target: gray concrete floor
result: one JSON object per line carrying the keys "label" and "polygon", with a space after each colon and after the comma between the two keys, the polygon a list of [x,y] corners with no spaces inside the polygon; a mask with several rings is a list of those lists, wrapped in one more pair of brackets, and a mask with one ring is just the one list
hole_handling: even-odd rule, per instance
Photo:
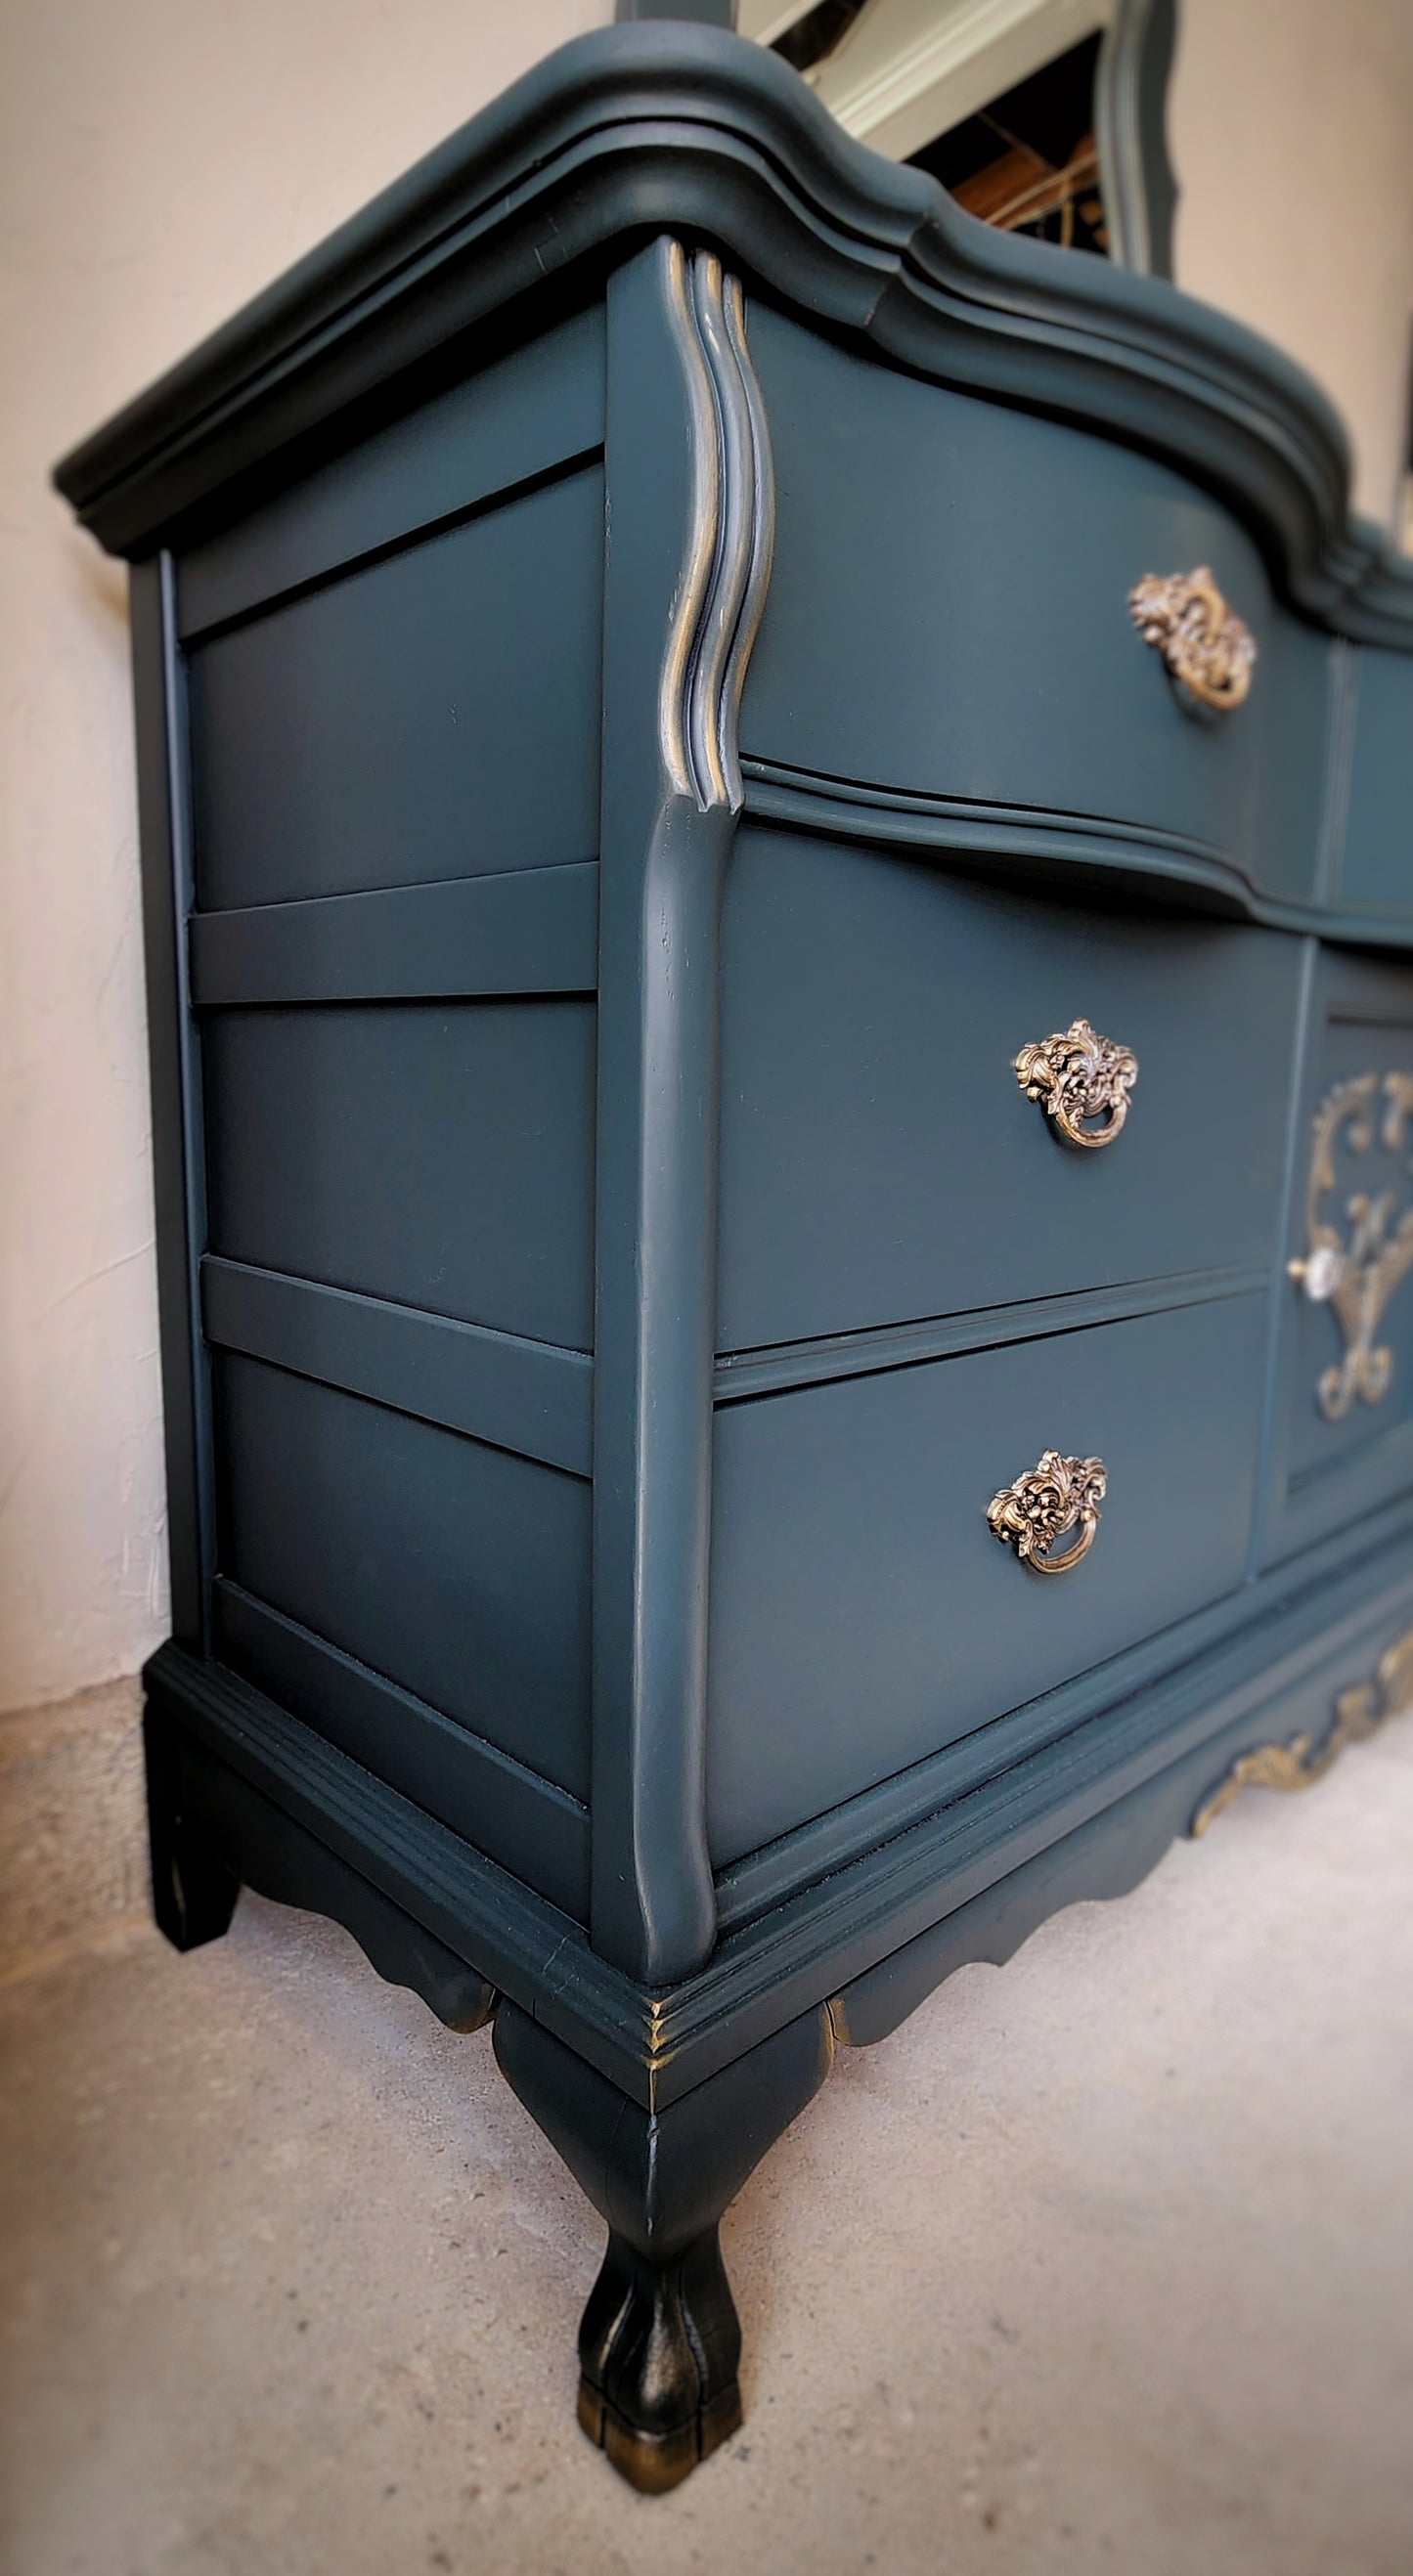
{"label": "gray concrete floor", "polygon": [[493,2068],[487,2037],[451,2038],[408,1995],[381,1986],[342,1933],[246,1897],[230,1938],[183,1962],[140,1927],[2,1992],[4,2208],[0,2426],[4,2576],[409,2576],[418,2569],[569,2576],[760,2570],[1240,2576],[1409,2576],[1413,2558],[1413,1719],[1404,1719],[1301,1800],[1254,1793],[1122,1903],[1078,1907],[1045,1927],[1006,1970],[964,1970],[888,2044],[844,2057],[829,2086],[744,2191],[723,2231],[747,2339],[745,2430],[671,2497],[635,2498],[575,2430],[573,2332],[600,2252],[596,2222]]}

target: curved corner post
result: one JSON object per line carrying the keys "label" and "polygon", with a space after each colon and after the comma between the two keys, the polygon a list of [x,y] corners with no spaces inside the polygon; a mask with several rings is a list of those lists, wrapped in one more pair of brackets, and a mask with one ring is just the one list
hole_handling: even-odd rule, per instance
{"label": "curved corner post", "polygon": [[741,291],[713,255],[659,239],[609,280],[599,1005],[592,1819],[594,1948],[629,1975],[658,1987],[698,1967],[715,1940],[715,1902],[705,1832],[705,1713],[716,1260],[720,912],[726,862],[741,800],[735,713],[767,583],[772,530],[769,458],[760,400],[746,359]]}
{"label": "curved corner post", "polygon": [[737,2378],[742,2338],[718,2243],[718,2221],[751,2172],[822,2085],[833,2061],[834,2035],[827,2005],[799,2017],[662,2110],[644,2109],[521,2010],[503,2002],[494,2025],[494,2048],[502,2073],[610,2228],[606,2256],[583,2317],[579,2341],[581,2426],[631,2484],[652,2492],[677,2484],[743,2420]]}
{"label": "curved corner post", "polygon": [[1101,47],[1095,86],[1095,122],[1103,198],[1112,256],[1120,266],[1168,279],[1173,277],[1173,228],[1179,190],[1169,157],[1166,128],[1167,97],[1176,43],[1179,0],[1117,0]]}

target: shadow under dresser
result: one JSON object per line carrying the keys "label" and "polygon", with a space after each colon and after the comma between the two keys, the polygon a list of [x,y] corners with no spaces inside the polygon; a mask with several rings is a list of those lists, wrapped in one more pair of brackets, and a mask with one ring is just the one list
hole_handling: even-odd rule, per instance
{"label": "shadow under dresser", "polygon": [[669,2486],[735,2429],[739,2336],[716,2237],[725,2204],[847,2045],[876,2039],[961,1961],[1003,1958],[1056,1906],[1125,1888],[1247,1783],[1300,1787],[1413,1694],[1413,1031],[1413,574],[1348,508],[1344,436],[1317,390],[1273,350],[1159,282],[984,231],[924,177],[853,145],[781,61],[722,33],[665,22],[585,36],[538,68],[59,468],[60,489],[132,573],[174,1624],[145,1677],[155,1911],[179,1948],[223,1932],[241,1883],[333,1915],[455,2029],[492,2021],[499,2063],[607,2220],[610,2244],[580,2339],[580,2421],[636,2484]]}

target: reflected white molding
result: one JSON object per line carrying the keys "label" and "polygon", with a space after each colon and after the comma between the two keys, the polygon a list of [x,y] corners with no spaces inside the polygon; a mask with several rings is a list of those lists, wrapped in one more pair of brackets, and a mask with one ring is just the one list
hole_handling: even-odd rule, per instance
{"label": "reflected white molding", "polygon": [[[847,35],[808,78],[820,97],[850,133],[895,159],[904,158],[1109,22],[1110,0],[871,0]],[[741,32],[756,34],[755,18],[775,36],[803,12],[748,0],[740,15]]]}
{"label": "reflected white molding", "polygon": [[738,0],[737,28],[740,33],[763,45],[771,46],[814,6],[814,0]]}

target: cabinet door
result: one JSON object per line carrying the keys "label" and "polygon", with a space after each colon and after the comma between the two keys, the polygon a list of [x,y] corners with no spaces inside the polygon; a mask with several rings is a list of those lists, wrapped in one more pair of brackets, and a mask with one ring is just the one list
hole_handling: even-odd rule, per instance
{"label": "cabinet door", "polygon": [[1295,1134],[1286,1274],[1281,1286],[1274,1430],[1265,1556],[1276,1561],[1413,1487],[1413,966],[1388,966],[1331,951],[1318,959]]}

